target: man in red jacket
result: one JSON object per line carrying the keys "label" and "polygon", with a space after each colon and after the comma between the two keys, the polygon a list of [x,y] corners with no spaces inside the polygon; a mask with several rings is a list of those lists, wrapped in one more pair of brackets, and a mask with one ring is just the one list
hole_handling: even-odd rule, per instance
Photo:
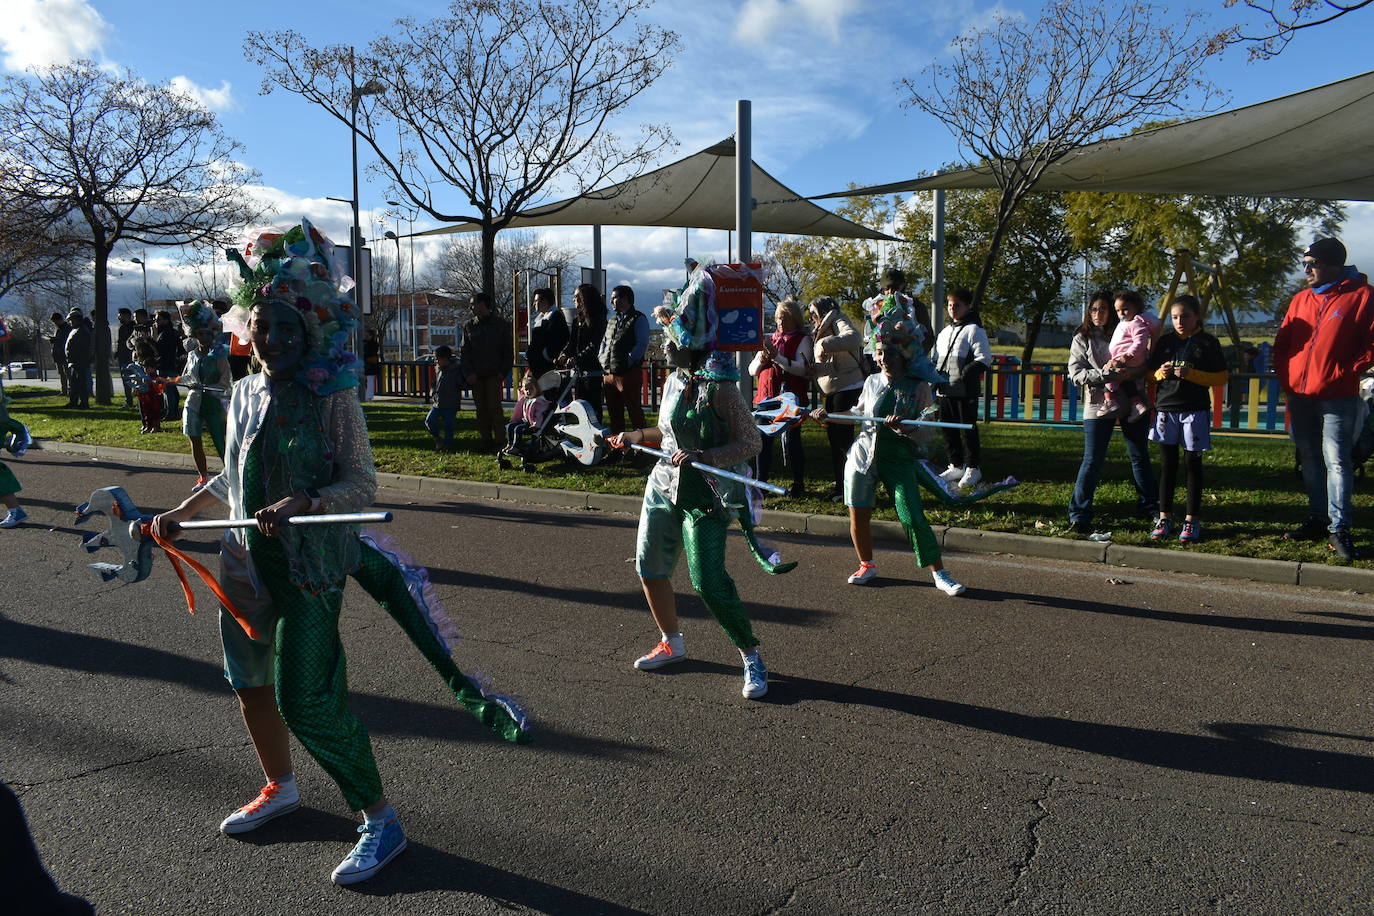
{"label": "man in red jacket", "polygon": [[1359,408],[1358,387],[1361,374],[1374,363],[1374,290],[1353,265],[1346,267],[1346,249],[1339,240],[1328,238],[1315,240],[1304,253],[1302,264],[1309,287],[1293,297],[1273,346],[1274,366],[1286,395],[1291,434],[1300,456],[1309,503],[1309,519],[1285,537],[1313,540],[1327,534],[1331,549],[1347,561],[1359,557],[1351,539],[1353,475],[1352,454]]}

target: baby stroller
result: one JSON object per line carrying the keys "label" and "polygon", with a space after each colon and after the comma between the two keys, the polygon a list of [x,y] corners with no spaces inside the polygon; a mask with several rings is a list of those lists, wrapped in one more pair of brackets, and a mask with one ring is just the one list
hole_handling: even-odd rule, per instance
{"label": "baby stroller", "polygon": [[1362,378],[1360,387],[1361,409],[1361,421],[1356,424],[1356,436],[1353,445],[1353,465],[1357,476],[1362,478],[1366,475],[1364,466],[1374,452],[1374,375],[1366,375]]}
{"label": "baby stroller", "polygon": [[607,448],[604,442],[605,429],[600,426],[593,408],[585,401],[571,398],[571,393],[579,377],[585,374],[575,370],[552,370],[539,378],[538,383],[542,397],[549,402],[549,408],[538,424],[517,434],[514,443],[503,448],[497,455],[498,466],[509,470],[518,459],[522,470],[532,471],[536,465],[563,458],[588,466],[598,463],[606,456]]}

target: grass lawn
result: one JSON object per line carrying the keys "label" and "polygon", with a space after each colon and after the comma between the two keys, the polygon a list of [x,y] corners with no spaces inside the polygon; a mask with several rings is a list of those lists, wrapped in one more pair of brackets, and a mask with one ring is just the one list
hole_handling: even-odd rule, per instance
{"label": "grass lawn", "polygon": [[[1293,470],[1293,448],[1285,437],[1214,437],[1214,448],[1205,461],[1204,541],[1185,549],[1173,541],[1158,548],[1278,559],[1339,563],[1323,544],[1284,542],[1282,532],[1300,523],[1306,515],[1305,498]],[[1017,424],[983,426],[984,474],[991,480],[1013,474],[1023,485],[963,509],[944,508],[927,499],[927,515],[933,523],[987,530],[1074,538],[1067,528],[1066,508],[1082,453],[1081,431]],[[458,415],[458,452],[437,454],[423,425],[424,405],[382,401],[365,407],[378,469],[399,473],[621,494],[640,494],[645,472],[622,466],[586,468],[570,463],[549,463],[532,472],[499,470],[493,457],[472,451],[478,438],[470,409]],[[39,438],[188,454],[188,441],[169,423],[165,433],[141,436],[136,412],[114,407],[66,408],[64,399],[48,389],[18,386],[7,388],[14,400],[10,411]],[[1149,544],[1150,521],[1134,518],[1135,495],[1121,438],[1114,438],[1095,501],[1099,530],[1111,531],[1115,543]],[[830,488],[828,452],[822,428],[812,423],[804,426],[808,475],[808,499],[769,498],[770,507],[819,514],[843,514],[844,508],[821,498]],[[1374,551],[1369,528],[1374,515],[1374,481],[1356,480],[1357,541],[1367,554]],[[775,479],[786,477],[779,450],[775,463]],[[943,466],[941,444],[930,445],[935,462]],[[878,518],[896,518],[890,507],[879,508]],[[1360,560],[1354,565],[1374,569],[1374,561]],[[1182,508],[1183,488],[1179,486],[1178,509]]]}

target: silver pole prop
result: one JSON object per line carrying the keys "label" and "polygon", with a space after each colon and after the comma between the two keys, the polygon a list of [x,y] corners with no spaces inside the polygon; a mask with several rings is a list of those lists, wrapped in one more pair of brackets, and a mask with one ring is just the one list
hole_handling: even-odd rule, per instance
{"label": "silver pole prop", "polygon": [[[911,420],[900,420],[901,425],[910,426],[921,426],[958,429],[974,429],[973,424],[966,424],[937,421]],[[846,414],[834,413],[836,414],[827,414],[827,419],[849,420],[859,422],[874,422],[885,423],[887,418],[873,416]]]}
{"label": "silver pole prop", "polygon": [[[708,473],[763,490],[774,495],[783,496],[787,495],[788,490],[784,487],[759,480],[715,467],[701,462],[691,461],[689,465],[704,473]],[[665,459],[671,459],[673,453],[657,448],[636,443],[625,443],[630,448]]]}
{"label": "silver pole prop", "polygon": [[[394,518],[392,512],[371,512],[294,516],[285,520],[284,524],[303,526],[309,525],[353,524],[372,523],[390,523]],[[184,522],[177,526],[179,530],[216,529],[224,529],[256,527],[258,522],[252,518],[207,520]]]}

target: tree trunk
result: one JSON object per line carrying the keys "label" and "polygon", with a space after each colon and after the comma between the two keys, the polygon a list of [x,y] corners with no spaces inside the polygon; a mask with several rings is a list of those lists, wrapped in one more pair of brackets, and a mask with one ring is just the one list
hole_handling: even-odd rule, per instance
{"label": "tree trunk", "polygon": [[495,255],[495,246],[497,229],[491,222],[483,220],[481,234],[481,265],[482,291],[491,297],[492,309],[499,314],[499,306],[496,300]]}
{"label": "tree trunk", "polygon": [[1030,364],[1043,324],[1046,312],[1042,307],[1035,314],[1032,319],[1026,322],[1026,336],[1021,358],[1023,367]]}
{"label": "tree trunk", "polygon": [[112,403],[113,387],[110,374],[111,340],[108,319],[108,285],[107,270],[109,250],[97,245],[94,260],[94,282],[92,316],[93,330],[95,396],[97,404],[107,406]]}
{"label": "tree trunk", "polygon": [[1015,204],[1009,206],[999,206],[998,222],[990,242],[973,295],[972,307],[977,309],[981,306],[985,291],[990,279],[1002,241],[1014,212]]}

